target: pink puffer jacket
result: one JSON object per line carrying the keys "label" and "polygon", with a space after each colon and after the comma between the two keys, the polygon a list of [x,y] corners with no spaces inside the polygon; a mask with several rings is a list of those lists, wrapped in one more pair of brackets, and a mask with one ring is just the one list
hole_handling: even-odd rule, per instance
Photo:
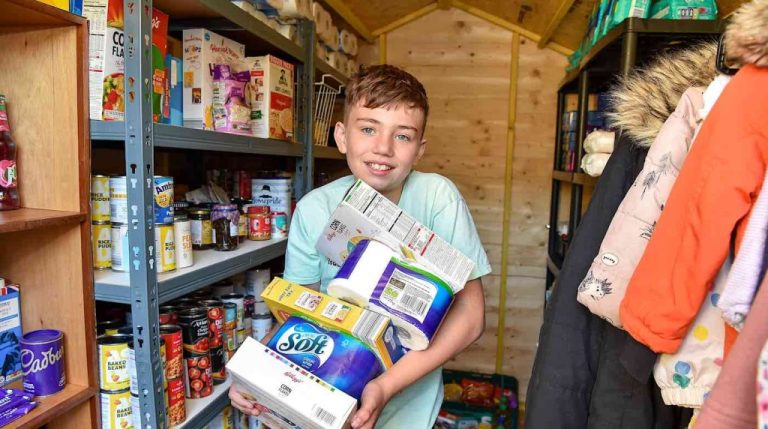
{"label": "pink puffer jacket", "polygon": [[592,313],[605,319],[618,328],[622,328],[619,309],[629,282],[644,252],[655,226],[690,148],[699,119],[699,112],[703,105],[703,88],[690,88],[683,94],[675,110],[663,125],[650,148],[642,171],[626,195],[610,225],[599,251],[586,277],[578,288],[578,301],[589,308]]}

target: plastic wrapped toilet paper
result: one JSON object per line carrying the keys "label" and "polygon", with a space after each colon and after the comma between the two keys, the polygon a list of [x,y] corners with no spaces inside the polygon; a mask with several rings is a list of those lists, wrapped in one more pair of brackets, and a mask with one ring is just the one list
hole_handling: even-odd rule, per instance
{"label": "plastic wrapped toilet paper", "polygon": [[278,10],[279,16],[286,18],[313,18],[310,0],[283,0],[283,5]]}
{"label": "plastic wrapped toilet paper", "polygon": [[371,380],[383,372],[381,365],[373,352],[363,342],[348,334],[321,328],[311,322],[300,317],[289,317],[269,342],[268,347],[321,379],[353,397],[359,399],[366,384]]}
{"label": "plastic wrapped toilet paper", "polygon": [[347,54],[354,57],[357,53],[357,37],[346,29],[341,30],[339,36],[340,44],[340,50]]}
{"label": "plastic wrapped toilet paper", "polygon": [[254,5],[257,9],[261,11],[265,14],[270,17],[275,17],[279,15],[279,10],[283,8],[285,4],[285,0],[250,0],[250,3]]}
{"label": "plastic wrapped toilet paper", "polygon": [[585,154],[582,159],[581,166],[585,173],[593,177],[597,177],[601,175],[611,155],[612,154],[601,153]]}
{"label": "plastic wrapped toilet paper", "polygon": [[386,315],[391,319],[403,347],[414,350],[423,350],[427,348],[452,304],[454,296],[450,286],[433,274],[404,260],[399,254],[380,242],[362,239],[354,248],[334,279],[329,283],[327,294]]}
{"label": "plastic wrapped toilet paper", "polygon": [[615,133],[612,131],[596,130],[586,136],[584,143],[584,151],[591,154],[598,153],[604,153],[611,154],[614,149]]}
{"label": "plastic wrapped toilet paper", "polygon": [[323,35],[327,34],[330,30],[332,25],[332,21],[330,13],[323,8],[318,2],[313,2],[311,8],[312,17],[315,23],[315,30],[318,36],[323,40]]}
{"label": "plastic wrapped toilet paper", "polygon": [[336,26],[331,24],[324,32],[319,35],[320,39],[328,46],[330,50],[335,51],[339,51],[340,45],[339,35],[339,31]]}

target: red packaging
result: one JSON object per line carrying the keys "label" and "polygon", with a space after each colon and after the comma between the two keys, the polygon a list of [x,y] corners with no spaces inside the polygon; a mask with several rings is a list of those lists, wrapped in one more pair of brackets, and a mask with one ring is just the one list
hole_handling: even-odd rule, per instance
{"label": "red packaging", "polygon": [[252,197],[251,184],[251,175],[246,171],[240,171],[239,178],[239,192],[240,198],[245,199],[249,199]]}
{"label": "red packaging", "polygon": [[174,306],[161,306],[159,309],[159,319],[160,325],[176,325],[178,322],[178,318],[177,314],[178,308]]}
{"label": "red packaging", "polygon": [[197,353],[185,352],[185,388],[186,397],[194,399],[207,397],[213,392],[213,381],[210,354],[208,352],[204,353]]}
{"label": "red packaging", "polygon": [[165,342],[166,358],[166,379],[170,381],[182,377],[183,367],[183,341],[181,328],[176,325],[161,325],[160,329],[160,333]]}
{"label": "red packaging", "polygon": [[180,377],[169,381],[167,390],[168,400],[168,408],[167,412],[169,419],[169,425],[172,426],[182,423],[186,418],[185,395],[185,387],[184,378]]}

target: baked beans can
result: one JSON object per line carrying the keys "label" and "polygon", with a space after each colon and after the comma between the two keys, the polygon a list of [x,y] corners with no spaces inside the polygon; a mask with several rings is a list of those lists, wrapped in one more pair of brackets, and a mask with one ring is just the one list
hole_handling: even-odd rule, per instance
{"label": "baked beans can", "polygon": [[100,389],[107,391],[120,391],[124,390],[128,391],[130,384],[130,379],[128,371],[129,345],[133,340],[132,335],[110,335],[101,337],[97,341],[99,356],[100,380]]}
{"label": "baked beans can", "polygon": [[92,235],[93,258],[94,270],[105,270],[111,268],[112,264],[111,255],[112,250],[111,239],[111,225],[107,222],[94,222],[91,227]]}
{"label": "baked beans can", "polygon": [[172,177],[162,176],[154,176],[154,202],[155,224],[168,224],[174,222],[174,209],[173,205],[174,199],[174,183]]}
{"label": "baked beans can", "polygon": [[175,255],[177,268],[185,268],[193,265],[193,254],[191,230],[191,224],[186,214],[177,214],[174,219],[174,239],[176,244]]}
{"label": "baked beans can", "polygon": [[126,176],[110,176],[109,181],[110,207],[110,222],[117,223],[127,224],[128,222],[127,181]]}
{"label": "baked beans can", "polygon": [[133,428],[134,421],[133,416],[133,410],[130,391],[127,389],[117,391],[103,391],[100,393],[101,425],[101,429],[129,429]]}
{"label": "baked beans can", "polygon": [[207,311],[205,308],[191,308],[180,311],[178,315],[179,319],[179,325],[182,329],[182,333],[184,348],[185,352],[202,353],[207,353],[209,349],[210,335]]}
{"label": "baked beans can", "polygon": [[186,396],[184,377],[180,377],[175,379],[169,380],[167,390],[168,400],[167,413],[170,426],[178,425],[186,419],[185,395]]}
{"label": "baked beans can", "polygon": [[271,214],[272,238],[286,238],[288,233],[288,220],[287,216],[285,212],[272,212]]}
{"label": "baked beans can", "polygon": [[236,306],[236,329],[239,330],[244,329],[244,315],[245,311],[244,300],[244,295],[232,293],[230,294],[221,295],[220,300],[226,303],[234,303]]}
{"label": "baked beans can", "polygon": [[271,315],[256,315],[252,320],[252,333],[251,335],[255,340],[260,341],[269,333],[272,328],[273,324],[273,319]]}
{"label": "baked beans can", "polygon": [[212,248],[214,246],[211,213],[210,209],[194,209],[189,212],[190,227],[193,249],[196,250],[204,250]]}
{"label": "baked beans can", "polygon": [[102,175],[91,175],[91,195],[90,199],[91,203],[91,220],[94,222],[110,222],[110,202],[109,177]]}
{"label": "baked beans can", "polygon": [[119,223],[111,223],[111,268],[115,271],[119,271],[124,272],[128,271],[129,259],[128,225]]}
{"label": "baked beans can", "polygon": [[159,307],[159,323],[162,325],[174,325],[178,323],[178,317],[177,313],[179,309],[175,306],[170,305],[167,305]]}
{"label": "baked beans can", "polygon": [[248,237],[250,240],[259,241],[270,240],[272,237],[272,231],[271,218],[269,206],[249,206],[247,215],[248,217]]}
{"label": "baked beans can", "polygon": [[170,381],[174,379],[183,378],[183,341],[182,328],[177,325],[160,325],[160,334],[165,342],[166,358],[165,373],[166,379]]}
{"label": "baked beans can", "polygon": [[213,390],[213,379],[212,374],[211,361],[209,352],[199,353],[189,352],[185,350],[184,357],[185,363],[185,381],[186,397],[192,399],[203,398],[209,396]]}
{"label": "baked beans can", "polygon": [[155,239],[156,271],[159,273],[174,271],[176,268],[176,263],[174,231],[173,223],[168,224],[155,224]]}
{"label": "baked beans can", "polygon": [[119,328],[122,327],[122,322],[118,317],[113,319],[97,321],[97,335],[115,335],[119,333]]}

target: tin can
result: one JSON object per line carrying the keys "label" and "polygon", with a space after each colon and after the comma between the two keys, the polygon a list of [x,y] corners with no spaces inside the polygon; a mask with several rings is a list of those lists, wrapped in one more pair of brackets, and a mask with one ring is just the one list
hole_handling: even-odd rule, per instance
{"label": "tin can", "polygon": [[122,328],[123,322],[118,318],[113,318],[113,319],[98,321],[97,324],[97,335],[115,335],[119,333],[118,331],[121,326]]}
{"label": "tin can", "polygon": [[215,249],[221,251],[229,251],[237,249],[239,244],[238,233],[238,224],[240,215],[236,205],[232,204],[215,204],[211,213],[211,217],[213,228],[213,240],[215,245]]}
{"label": "tin can", "polygon": [[236,333],[238,347],[244,343],[247,336],[246,330],[244,329],[238,329]]}
{"label": "tin can", "polygon": [[167,413],[169,421],[169,425],[172,426],[182,423],[186,418],[185,395],[186,397],[184,377],[180,377],[175,379],[169,380],[167,392],[168,396]]}
{"label": "tin can", "polygon": [[130,394],[131,400],[131,404],[133,425],[134,429],[138,429],[142,427],[141,419],[140,404],[140,400],[137,394],[132,393]]}
{"label": "tin can", "polygon": [[217,385],[225,382],[227,377],[226,369],[227,355],[224,345],[217,347],[211,347],[209,350],[211,361],[211,366],[213,381],[213,383]]}
{"label": "tin can", "polygon": [[212,223],[211,218],[211,211],[207,209],[196,209],[190,211],[189,215],[192,244],[194,250],[205,250],[214,247]]}
{"label": "tin can", "polygon": [[179,319],[179,325],[182,329],[182,334],[185,352],[202,353],[207,353],[209,349],[209,335],[210,337],[207,311],[203,308],[193,308],[180,311],[178,315]]}
{"label": "tin can", "polygon": [[246,271],[245,276],[245,287],[246,295],[253,295],[258,301],[262,301],[261,296],[264,290],[271,280],[270,268],[257,268]]}
{"label": "tin can", "polygon": [[110,222],[110,202],[109,177],[102,175],[91,175],[91,220],[94,222]]}
{"label": "tin can", "polygon": [[236,329],[240,330],[244,328],[244,315],[245,311],[244,300],[244,296],[240,294],[231,293],[233,294],[227,294],[220,297],[221,301],[225,303],[232,303],[236,304],[237,308],[236,318]]}
{"label": "tin can", "polygon": [[212,373],[215,384],[223,383],[226,379],[224,340],[223,334],[224,328],[224,307],[222,302],[218,300],[204,300],[199,303],[207,310],[209,326],[209,348],[210,352]]}
{"label": "tin can", "polygon": [[22,335],[20,343],[20,352],[23,374],[23,390],[37,397],[49,396],[62,390],[66,384],[66,378],[63,360],[64,354],[63,334],[60,330],[44,329],[27,332]]}
{"label": "tin can", "polygon": [[272,231],[271,218],[269,206],[248,206],[248,237],[250,240],[259,241],[270,240],[272,237]]}
{"label": "tin can", "polygon": [[129,351],[128,344],[133,341],[132,335],[112,335],[100,337],[97,341],[99,356],[100,380],[100,386],[102,390],[109,391],[117,391],[128,390],[130,383],[130,378],[128,372],[128,363]]}
{"label": "tin can", "polygon": [[159,273],[174,271],[176,268],[176,262],[174,230],[173,223],[169,224],[155,224],[156,271]]}
{"label": "tin can", "polygon": [[175,255],[177,268],[185,268],[193,265],[193,254],[191,230],[191,223],[186,214],[177,214],[174,219],[174,239],[176,244]]}
{"label": "tin can", "polygon": [[292,201],[292,179],[289,177],[268,177],[264,178],[256,178],[252,179],[252,200],[255,205],[265,205],[269,206],[271,212],[281,212],[286,213],[287,218],[290,218],[290,214]]}
{"label": "tin can", "polygon": [[178,309],[176,306],[167,305],[159,307],[159,323],[162,325],[174,325],[178,323],[178,314],[177,316]]}
{"label": "tin can", "polygon": [[243,325],[246,332],[246,336],[250,337],[252,330],[251,320],[254,314],[254,310],[255,298],[253,295],[246,295],[244,298],[244,320]]}
{"label": "tin can", "polygon": [[100,394],[101,420],[101,429],[132,429],[134,422],[132,412],[133,412],[131,400],[131,395],[128,389],[110,392],[104,390]]}
{"label": "tin can", "polygon": [[208,429],[235,429],[235,425],[234,414],[235,409],[231,405],[227,405],[208,425]]}
{"label": "tin can", "polygon": [[213,390],[213,382],[210,356],[209,352],[197,353],[185,351],[185,381],[186,397],[192,399],[203,398],[209,396]]}
{"label": "tin can", "polygon": [[224,305],[225,312],[224,335],[225,348],[230,358],[238,346],[236,334],[237,328],[237,304],[230,302],[226,302]]}
{"label": "tin can", "polygon": [[198,307],[199,300],[194,298],[185,296],[186,297],[179,298],[173,301],[172,304],[173,306],[177,307],[177,312],[182,310],[191,308]]}
{"label": "tin can", "polygon": [[288,220],[287,216],[285,212],[272,212],[271,214],[272,234],[272,238],[286,238],[288,233]]}
{"label": "tin can", "polygon": [[[139,390],[138,377],[136,368],[135,353],[133,342],[128,343],[128,372],[130,381],[129,384],[129,390],[132,395],[139,395]],[[164,339],[161,336],[160,341],[160,354],[163,371],[163,381],[164,388],[167,388],[168,382],[165,372],[166,364],[166,347]]]}
{"label": "tin can", "polygon": [[110,222],[128,224],[127,182],[126,176],[110,176],[109,181],[110,207]]}
{"label": "tin can", "polygon": [[173,178],[165,176],[154,176],[154,202],[155,224],[168,224],[174,222],[174,209],[173,205],[174,199],[174,185]]}
{"label": "tin can", "polygon": [[113,271],[119,271],[123,272],[128,271],[129,257],[128,228],[128,224],[112,223],[111,226],[111,263]]}
{"label": "tin can", "polygon": [[271,313],[268,307],[264,301],[255,301],[254,303],[253,316],[267,315]]}
{"label": "tin can", "polygon": [[183,340],[182,329],[177,325],[160,325],[160,336],[164,339],[166,346],[166,358],[165,375],[167,380],[178,379],[183,377]]}
{"label": "tin can", "polygon": [[91,227],[92,235],[93,258],[94,270],[105,270],[110,268],[112,264],[111,259],[111,237],[110,224],[107,222],[94,222]]}
{"label": "tin can", "polygon": [[260,341],[269,333],[272,328],[273,324],[273,320],[271,315],[258,315],[253,317],[252,322],[252,336],[255,340]]}

